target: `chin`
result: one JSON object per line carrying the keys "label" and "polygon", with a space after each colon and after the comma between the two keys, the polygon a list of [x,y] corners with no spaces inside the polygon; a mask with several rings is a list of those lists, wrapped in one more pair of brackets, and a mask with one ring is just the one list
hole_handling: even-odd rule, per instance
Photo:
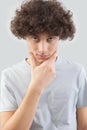
{"label": "chin", "polygon": [[37,62],[41,63],[45,61],[46,60],[43,60],[37,59]]}
{"label": "chin", "polygon": [[36,59],[39,65],[40,64],[42,63],[46,60]]}

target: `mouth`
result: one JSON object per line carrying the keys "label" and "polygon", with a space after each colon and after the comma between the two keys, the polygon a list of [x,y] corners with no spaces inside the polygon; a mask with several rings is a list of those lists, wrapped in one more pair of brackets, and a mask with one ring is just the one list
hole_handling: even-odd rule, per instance
{"label": "mouth", "polygon": [[38,59],[43,59],[44,60],[48,59],[48,56],[42,55],[37,55]]}

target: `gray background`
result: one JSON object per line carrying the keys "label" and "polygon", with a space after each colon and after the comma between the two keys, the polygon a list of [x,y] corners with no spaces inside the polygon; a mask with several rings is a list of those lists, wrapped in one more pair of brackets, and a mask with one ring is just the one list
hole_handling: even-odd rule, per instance
{"label": "gray background", "polygon": [[[9,26],[11,18],[14,16],[14,12],[16,8],[18,8],[23,0],[0,0],[0,74],[1,76],[1,71],[6,68],[11,66],[16,63],[22,60],[26,57],[28,57],[28,50],[26,45],[26,41],[17,39],[10,31]],[[87,57],[86,59],[87,53],[87,35],[86,37],[87,31],[87,18],[86,14],[87,10],[86,1],[72,0],[61,0],[64,5],[65,6],[69,9],[72,10],[74,16],[73,17],[77,30],[75,37],[73,41],[68,41],[60,42],[59,47],[59,55],[63,55],[63,56],[67,57],[72,60],[80,63],[84,65],[86,71],[87,73]]]}

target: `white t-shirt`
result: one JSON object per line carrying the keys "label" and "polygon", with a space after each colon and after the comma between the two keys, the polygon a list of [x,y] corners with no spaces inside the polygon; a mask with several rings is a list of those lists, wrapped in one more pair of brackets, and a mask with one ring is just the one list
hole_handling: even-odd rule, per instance
{"label": "white t-shirt", "polygon": [[[67,58],[60,56],[58,56],[58,60],[55,63],[56,73],[56,77],[51,83],[44,91],[40,99],[34,118],[32,125],[30,130],[76,130],[76,109],[79,108],[87,106],[87,79],[85,71],[83,65],[80,64],[67,59]],[[23,99],[26,94],[29,84],[31,80],[31,68],[29,64],[24,60],[16,64],[11,67],[7,68],[2,71],[1,79],[0,94],[1,98],[0,105],[0,112],[5,111],[12,111],[18,109],[18,108],[21,103]]]}

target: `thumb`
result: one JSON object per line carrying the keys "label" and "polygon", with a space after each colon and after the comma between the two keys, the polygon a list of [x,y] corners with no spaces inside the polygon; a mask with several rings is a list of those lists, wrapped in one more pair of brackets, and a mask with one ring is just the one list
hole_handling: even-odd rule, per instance
{"label": "thumb", "polygon": [[32,67],[36,66],[36,60],[32,52],[29,52],[29,58],[30,64]]}

